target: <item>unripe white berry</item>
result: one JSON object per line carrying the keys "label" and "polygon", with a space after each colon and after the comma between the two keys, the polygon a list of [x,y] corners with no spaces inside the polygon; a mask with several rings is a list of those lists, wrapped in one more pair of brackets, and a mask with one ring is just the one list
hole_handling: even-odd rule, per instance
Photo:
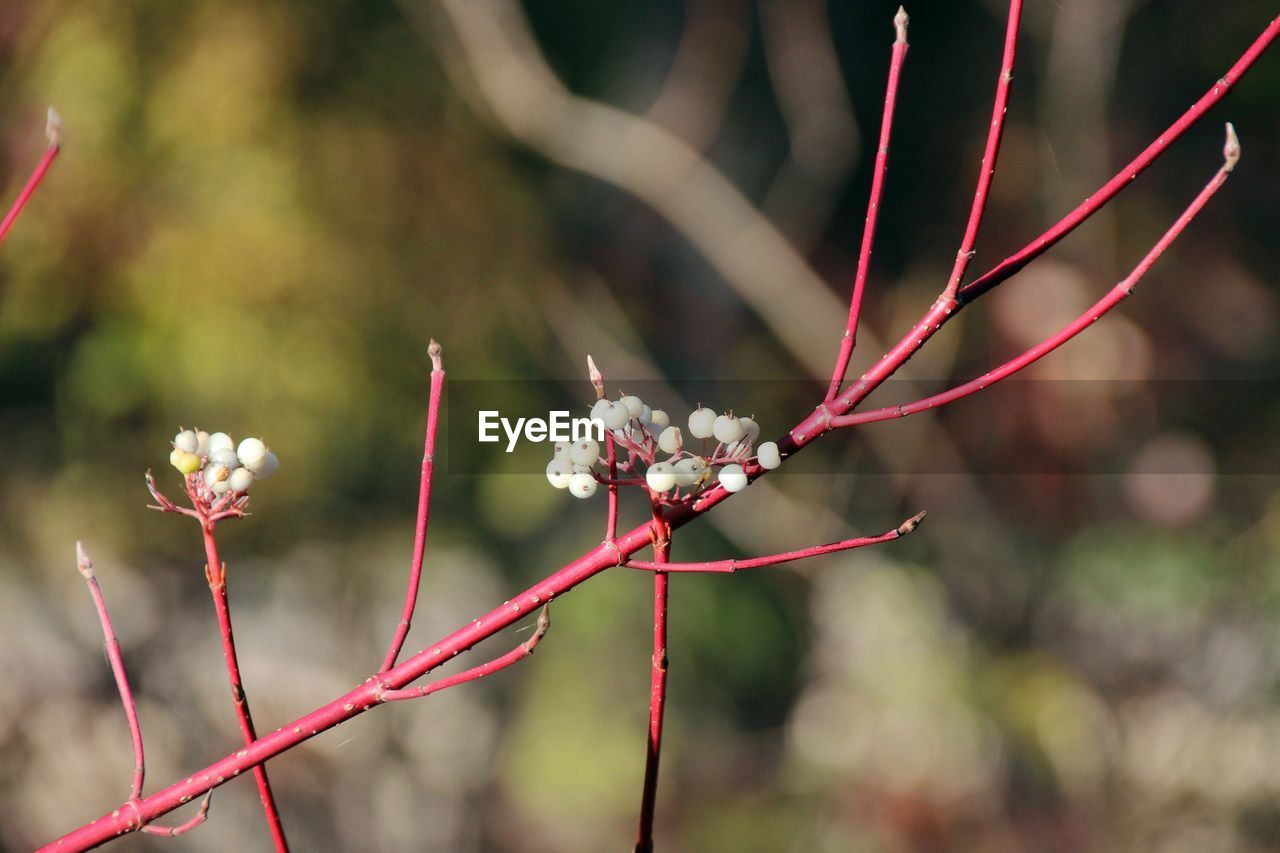
{"label": "unripe white berry", "polygon": [[637,418],[641,416],[644,408],[644,402],[638,397],[633,395],[629,395],[620,398],[619,402],[627,409],[631,418]]}
{"label": "unripe white berry", "polygon": [[677,461],[673,467],[676,478],[676,485],[682,488],[692,488],[707,469],[704,460],[699,457],[689,457]]}
{"label": "unripe white berry", "polygon": [[631,416],[627,407],[620,402],[611,402],[609,408],[604,414],[603,420],[605,428],[611,430],[617,430],[623,427],[627,422]]}
{"label": "unripe white berry", "polygon": [[251,437],[242,440],[236,449],[236,454],[240,464],[247,467],[258,464],[266,455],[267,447],[261,439]]}
{"label": "unripe white berry", "polygon": [[667,426],[660,434],[658,438],[658,444],[660,449],[664,452],[670,454],[678,453],[682,447],[682,434],[679,427]]}
{"label": "unripe white berry", "polygon": [[220,496],[227,494],[231,489],[229,480],[223,480],[213,483],[210,487],[210,489],[215,495]]}
{"label": "unripe white berry", "polygon": [[226,482],[232,492],[239,493],[247,493],[254,480],[252,472],[246,468],[239,468],[231,472]]}
{"label": "unripe white berry", "polygon": [[743,428],[745,433],[746,441],[753,442],[760,436],[760,426],[751,418],[747,417],[743,417],[738,419]]}
{"label": "unripe white berry", "polygon": [[592,470],[592,466],[577,464],[572,464],[572,469],[573,473],[578,473],[589,474]]}
{"label": "unripe white berry", "polygon": [[199,457],[192,453],[177,447],[171,451],[170,460],[171,464],[184,475],[188,475],[198,470],[201,465],[201,461]]}
{"label": "unripe white berry", "polygon": [[716,418],[715,411],[701,407],[689,415],[689,431],[694,438],[703,439],[710,438],[714,433],[714,426]]}
{"label": "unripe white berry", "polygon": [[191,454],[195,454],[198,448],[199,444],[196,433],[192,430],[182,430],[174,437],[173,444],[175,448]]}
{"label": "unripe white berry", "polygon": [[279,461],[277,455],[273,452],[268,450],[264,458],[257,468],[251,469],[258,480],[265,480],[274,474],[278,467]]}
{"label": "unripe white berry", "polygon": [[713,433],[717,441],[727,444],[737,441],[743,437],[745,431],[739,419],[726,415],[720,415],[713,421]]}
{"label": "unripe white berry", "polygon": [[762,467],[768,470],[774,469],[780,466],[781,462],[781,458],[779,448],[775,442],[768,441],[761,444],[757,450],[757,460]]}
{"label": "unripe white berry", "polygon": [[670,417],[664,410],[658,409],[652,409],[650,416],[650,423],[659,433],[670,425]]}
{"label": "unripe white berry", "polygon": [[564,489],[569,486],[570,480],[573,475],[572,465],[569,461],[562,459],[553,459],[548,465],[546,469],[546,475],[549,482],[555,489]]}
{"label": "unripe white berry", "polygon": [[209,435],[209,440],[208,453],[211,454],[219,450],[224,449],[234,450],[235,445],[232,439],[228,434],[221,432],[217,432]]}
{"label": "unripe white berry", "polygon": [[658,462],[648,468],[646,475],[646,481],[650,489],[656,492],[665,492],[676,485],[677,479],[674,468],[670,463]]}
{"label": "unripe white berry", "polygon": [[570,452],[571,446],[570,442],[556,442],[554,448],[554,459],[559,460],[568,460]]}
{"label": "unripe white berry", "polygon": [[583,499],[591,497],[596,491],[597,487],[597,483],[595,479],[591,474],[583,473],[576,473],[571,476],[568,486],[569,491],[576,497]]}
{"label": "unripe white berry", "polygon": [[600,448],[599,443],[591,439],[583,439],[573,444],[570,449],[569,458],[576,465],[583,465],[587,466],[594,465],[599,459]]}
{"label": "unripe white berry", "polygon": [[638,419],[642,425],[648,426],[652,424],[652,409],[646,404],[642,406],[642,410],[638,416]]}
{"label": "unripe white berry", "polygon": [[743,468],[739,465],[735,463],[724,466],[719,473],[719,481],[726,491],[733,493],[739,492],[748,485],[748,480]]}
{"label": "unripe white berry", "polygon": [[590,419],[603,421],[605,415],[612,404],[609,400],[602,398],[594,403],[589,414]]}
{"label": "unripe white berry", "polygon": [[204,431],[196,430],[197,443],[197,447],[195,451],[196,455],[203,457],[207,456],[209,452],[210,435]]}
{"label": "unripe white berry", "polygon": [[228,479],[231,472],[227,466],[219,463],[211,463],[204,468],[204,479],[207,486],[211,487],[218,483]]}
{"label": "unripe white berry", "polygon": [[229,470],[233,470],[241,466],[239,458],[234,450],[230,448],[221,448],[211,452],[209,457],[211,462],[223,465]]}

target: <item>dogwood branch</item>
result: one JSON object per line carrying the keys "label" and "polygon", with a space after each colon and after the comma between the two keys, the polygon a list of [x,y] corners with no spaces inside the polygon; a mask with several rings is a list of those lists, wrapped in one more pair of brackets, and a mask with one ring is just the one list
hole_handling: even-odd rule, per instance
{"label": "dogwood branch", "polygon": [[[127,807],[136,803],[142,794],[145,776],[145,759],[142,732],[119,641],[114,629],[101,589],[94,572],[92,560],[81,543],[76,542],[77,569],[85,580],[96,609],[104,638],[106,653],[122,704],[132,743],[134,758],[134,768],[129,798],[126,802]],[[143,824],[140,829],[146,833],[170,837],[184,834],[206,821],[212,794],[211,789],[204,797],[200,810],[187,822],[173,827]]]}
{"label": "dogwood branch", "polygon": [[653,849],[653,824],[656,806],[656,795],[663,731],[668,667],[667,632],[667,617],[669,602],[669,575],[660,567],[668,561],[671,533],[660,505],[653,503],[651,524],[655,562],[654,587],[653,651],[651,662],[650,708],[646,745],[646,757],[642,796],[635,849],[636,853],[650,853]]}
{"label": "dogwood branch", "polygon": [[873,175],[847,323],[825,399],[830,400],[838,394],[846,373],[848,364],[855,346],[861,306],[873,248],[876,227],[887,169],[894,111],[901,72],[909,46],[907,40],[908,16],[901,5],[894,19],[896,37],[891,51],[890,66],[884,101],[879,141],[873,168]]}
{"label": "dogwood branch", "polygon": [[892,541],[914,532],[927,514],[922,511],[892,530],[875,536],[848,539],[833,543],[761,557],[745,559],[730,559],[700,562],[653,562],[629,560],[622,565],[627,568],[674,573],[732,573],[742,570],[778,565],[821,555],[845,551]]}
{"label": "dogwood branch", "polygon": [[379,701],[387,702],[422,698],[436,692],[494,674],[531,655],[548,631],[550,627],[549,605],[544,605],[537,620],[534,634],[526,641],[500,657],[457,674],[440,679],[416,688],[384,691],[378,695]]}
{"label": "dogwood branch", "polygon": [[1232,125],[1227,123],[1223,164],[1191,203],[1127,276],[1085,312],[1057,332],[1021,354],[978,378],[946,391],[910,403],[831,418],[832,427],[837,428],[905,417],[965,398],[1015,374],[1074,338],[1131,295],[1139,282],[1227,180],[1240,157],[1240,145]]}
{"label": "dogwood branch", "polygon": [[51,106],[48,110],[45,131],[48,145],[15,201],[0,223],[0,243],[2,243],[29,200],[38,188],[60,150],[60,141],[61,119]]}
{"label": "dogwood branch", "polygon": [[421,468],[415,535],[408,583],[402,615],[379,672],[385,672],[395,665],[410,629],[420,585],[429,518],[431,493],[434,474],[436,441],[442,393],[445,375],[442,363],[442,351],[438,342],[431,340],[428,350],[432,365],[423,458]]}

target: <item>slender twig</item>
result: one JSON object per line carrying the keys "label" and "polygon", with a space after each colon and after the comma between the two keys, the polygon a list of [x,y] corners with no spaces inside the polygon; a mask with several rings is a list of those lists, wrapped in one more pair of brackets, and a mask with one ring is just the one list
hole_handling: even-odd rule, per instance
{"label": "slender twig", "polygon": [[732,559],[698,562],[655,562],[628,560],[622,567],[651,571],[677,573],[733,573],[739,570],[778,565],[816,556],[859,548],[891,541],[914,532],[927,513],[922,511],[892,530],[875,536],[855,538],[818,546],[756,558],[742,559]]}
{"label": "slender twig", "polygon": [[80,542],[76,542],[77,568],[85,580],[95,605],[104,638],[107,658],[114,676],[126,719],[133,747],[134,765],[129,801],[137,800],[142,794],[145,775],[145,761],[142,734],[134,700],[126,672],[120,645],[112,624],[105,601],[93,569],[92,561]]}
{"label": "slender twig", "polygon": [[435,448],[442,392],[445,376],[442,364],[442,351],[438,342],[431,340],[428,350],[432,363],[429,398],[421,473],[414,543],[408,583],[401,617],[379,672],[385,672],[395,665],[409,632],[419,590],[424,556],[435,462]]}
{"label": "slender twig", "polygon": [[967,303],[1007,280],[1082,224],[1132,182],[1189,129],[1226,96],[1234,85],[1252,66],[1280,34],[1280,17],[1276,17],[1223,76],[1185,112],[1136,157],[1117,172],[1115,176],[1049,229],[986,273],[960,289],[957,295],[962,304]]}
{"label": "slender twig", "polygon": [[[129,798],[126,803],[135,804],[142,795],[145,776],[145,759],[142,732],[119,641],[114,629],[101,589],[94,572],[92,560],[81,542],[76,542],[77,568],[85,580],[96,609],[104,638],[107,657],[112,670],[127,722],[134,754],[134,768]],[[142,832],[164,836],[177,836],[192,830],[206,820],[212,795],[212,789],[204,796],[200,811],[188,821],[174,827],[146,824],[141,825]]]}
{"label": "slender twig", "polygon": [[48,145],[15,201],[0,223],[0,243],[2,243],[29,200],[41,183],[60,150],[60,139],[61,121],[56,111],[51,106],[48,110],[45,131]]}
{"label": "slender twig", "polygon": [[889,73],[883,107],[878,148],[874,163],[872,180],[847,323],[825,399],[830,400],[838,394],[846,373],[849,361],[855,346],[865,285],[873,249],[876,227],[887,169],[894,111],[901,72],[909,47],[907,39],[908,16],[901,5],[894,19],[896,36],[891,53]]}
{"label": "slender twig", "polygon": [[993,104],[992,116],[968,222],[944,293],[947,298],[954,298],[974,255],[976,242],[984,215],[1001,145],[1016,55],[1017,40],[1023,0],[1010,0],[1002,62]]}
{"label": "slender twig", "polygon": [[[650,708],[646,744],[646,760],[635,852],[646,853],[653,850],[653,824],[656,806],[656,796],[663,730],[668,669],[667,624],[669,575],[660,569],[654,573],[654,605],[653,650],[651,662]],[[664,517],[661,507],[654,503],[651,525],[655,563],[660,564],[666,563],[669,556],[671,529]]]}
{"label": "slender twig", "polygon": [[1190,204],[1127,276],[1092,306],[1060,330],[1024,352],[977,378],[954,388],[913,402],[832,418],[832,427],[837,428],[900,418],[938,407],[969,396],[1015,374],[1066,343],[1089,327],[1127,298],[1150,269],[1226,181],[1240,157],[1240,147],[1233,126],[1229,122],[1226,126],[1226,143],[1224,147],[1224,163]]}
{"label": "slender twig", "polygon": [[[248,700],[243,687],[233,633],[226,579],[226,565],[219,560],[212,524],[202,524],[202,530],[207,560],[206,574],[216,613],[233,702],[245,745],[252,746],[257,739]],[[288,851],[288,845],[279,813],[264,764],[254,766],[254,775],[263,809],[276,851]]]}
{"label": "slender twig", "polygon": [[530,638],[502,656],[457,674],[439,679],[419,687],[395,690],[386,690],[376,695],[379,701],[387,702],[421,698],[446,689],[491,675],[508,667],[532,654],[550,628],[549,605],[544,605],[539,614],[534,634]]}
{"label": "slender twig", "polygon": [[[616,537],[619,506],[618,481],[617,473],[618,467],[615,438],[611,430],[605,430],[606,457],[609,474],[608,478],[604,481],[607,486],[607,510],[605,536],[605,542],[612,542]],[[587,359],[589,378],[598,400],[605,398],[604,376],[589,354]]]}

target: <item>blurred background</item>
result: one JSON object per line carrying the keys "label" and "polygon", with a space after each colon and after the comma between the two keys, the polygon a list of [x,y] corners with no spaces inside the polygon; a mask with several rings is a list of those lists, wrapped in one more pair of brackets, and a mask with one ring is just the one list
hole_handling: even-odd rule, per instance
{"label": "blurred background", "polygon": [[[245,683],[261,730],[281,725],[357,684],[379,661],[399,613],[411,540],[431,335],[442,341],[451,378],[511,382],[536,410],[554,391],[586,404],[585,352],[617,383],[645,382],[678,421],[692,402],[663,381],[756,382],[752,406],[767,435],[781,434],[807,412],[786,389],[827,376],[841,330],[870,177],[896,2],[304,0],[9,0],[0,7],[0,185],[7,205],[40,153],[45,105],[63,113],[65,150],[0,255],[0,847],[24,850],[113,808],[129,790],[130,747],[90,600],[73,565],[77,538],[93,553],[139,698],[152,792],[237,746],[195,525],[145,510],[144,470],[176,491],[167,443],[180,424],[264,436],[283,460],[280,475],[255,490],[252,518],[222,527]],[[774,475],[676,537],[677,560],[758,554],[885,529],[923,507],[931,517],[913,538],[890,546],[737,577],[676,577],[672,592],[671,688],[657,832],[661,850],[1239,850],[1280,848],[1280,501],[1277,489],[1280,55],[1266,55],[1222,104],[1110,207],[1032,267],[964,312],[878,400],[908,399],[980,373],[1071,319],[1127,271],[1219,165],[1223,120],[1235,121],[1246,153],[1234,178],[1120,310],[1010,385],[929,416],[828,437],[800,473]],[[615,571],[555,602],[552,631],[533,658],[489,680],[366,715],[270,763],[286,824],[298,850],[629,850],[642,773],[651,623],[649,577]],[[1028,2],[1001,166],[973,269],[980,273],[1047,227],[1137,153],[1224,72],[1276,12],[1262,0],[1036,0]],[[969,206],[999,63],[1005,4],[917,0],[859,355],[862,368],[926,308],[945,281]],[[452,471],[437,482],[425,585],[409,648],[413,652],[599,542],[603,501],[573,501],[504,453],[470,456],[443,436]],[[119,849],[261,850],[268,844],[251,782],[219,788],[208,824],[179,841],[120,840]],[[528,637],[511,631],[468,657],[476,662]]]}

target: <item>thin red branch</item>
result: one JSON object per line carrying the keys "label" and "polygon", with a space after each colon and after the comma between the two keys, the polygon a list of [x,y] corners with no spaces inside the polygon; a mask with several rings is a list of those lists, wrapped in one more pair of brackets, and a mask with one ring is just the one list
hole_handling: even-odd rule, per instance
{"label": "thin red branch", "polygon": [[401,618],[379,672],[385,672],[394,666],[399,656],[410,629],[419,591],[429,519],[431,494],[435,461],[435,449],[442,393],[445,375],[442,364],[442,352],[439,344],[432,339],[428,349],[433,367],[431,372],[429,398],[421,473],[414,543],[408,583]]}
{"label": "thin red branch", "polygon": [[1087,220],[1133,181],[1226,95],[1280,34],[1280,17],[1276,17],[1225,74],[1179,118],[1109,181],[1056,224],[985,274],[959,290],[958,298],[961,303],[967,303],[1010,278]]}
{"label": "thin red branch", "polygon": [[92,561],[80,542],[76,542],[77,568],[85,580],[96,608],[104,639],[107,655],[124,711],[133,747],[134,765],[129,801],[137,800],[142,794],[145,775],[145,761],[142,734],[134,700],[128,679],[119,641],[113,627],[103,595],[93,570]]}
{"label": "thin red branch", "polygon": [[[619,498],[618,487],[620,483],[617,476],[618,467],[616,442],[612,431],[605,430],[606,455],[609,477],[605,482],[607,486],[607,499],[605,541],[610,542],[616,538],[619,507]],[[597,400],[604,399],[605,395],[604,379],[603,375],[596,365],[592,357],[587,356],[589,378],[596,394]]]}
{"label": "thin red branch", "polygon": [[883,107],[878,148],[874,164],[872,181],[847,323],[825,399],[830,400],[836,396],[844,380],[850,358],[855,347],[861,307],[873,248],[876,227],[887,169],[894,111],[901,72],[909,46],[907,40],[908,15],[901,6],[894,18],[896,37],[891,53],[889,73]]}
{"label": "thin red branch", "polygon": [[1085,312],[1057,332],[1016,357],[975,379],[949,390],[909,403],[832,418],[832,427],[837,428],[905,417],[965,398],[1015,374],[1066,343],[1089,327],[1127,298],[1150,269],[1226,181],[1240,156],[1240,147],[1232,126],[1227,123],[1227,143],[1224,148],[1224,163],[1191,203],[1127,276]]}
{"label": "thin red branch", "polygon": [[539,615],[534,634],[526,641],[500,657],[454,675],[445,677],[416,688],[393,690],[385,690],[377,695],[380,701],[396,701],[421,698],[446,689],[491,675],[508,667],[532,654],[550,628],[549,605],[544,605]]}
{"label": "thin red branch", "polygon": [[46,126],[46,134],[48,145],[15,201],[0,223],[0,243],[2,243],[29,200],[40,185],[60,150],[60,134],[61,122],[55,111],[49,108]]}
{"label": "thin red branch", "polygon": [[913,532],[925,517],[926,512],[920,512],[894,529],[875,536],[855,538],[818,546],[756,558],[681,563],[677,562],[651,562],[630,560],[623,564],[625,568],[674,573],[733,573],[739,570],[773,566],[821,555],[845,551],[892,541]]}
{"label": "thin red branch", "polygon": [[949,299],[954,297],[974,255],[974,249],[985,211],[991,184],[994,178],[1007,110],[1016,56],[1017,40],[1023,0],[1010,0],[1002,63],[993,104],[992,118],[968,222],[948,283],[944,292]]}
{"label": "thin red branch", "polygon": [[[668,669],[667,634],[667,619],[669,592],[669,575],[659,568],[654,575],[654,605],[653,650],[651,662],[650,710],[646,742],[646,757],[642,796],[635,849],[639,853],[648,853],[653,850],[653,826],[663,730]],[[661,508],[655,504],[651,523],[655,563],[661,565],[668,561],[670,545],[671,529],[665,520]]]}
{"label": "thin red branch", "polygon": [[212,797],[212,790],[203,798],[199,809],[195,815],[184,823],[174,826],[164,826],[152,824],[146,824],[142,826],[141,831],[146,833],[163,837],[176,837],[187,833],[204,823],[207,819]]}
{"label": "thin red branch", "polygon": [[[206,573],[218,623],[232,698],[245,746],[252,746],[257,739],[248,700],[243,687],[234,640],[227,588],[225,564],[219,560],[212,524],[203,524],[202,529],[207,560]],[[253,770],[263,810],[276,851],[288,851],[288,845],[279,813],[264,764],[257,764]]]}

